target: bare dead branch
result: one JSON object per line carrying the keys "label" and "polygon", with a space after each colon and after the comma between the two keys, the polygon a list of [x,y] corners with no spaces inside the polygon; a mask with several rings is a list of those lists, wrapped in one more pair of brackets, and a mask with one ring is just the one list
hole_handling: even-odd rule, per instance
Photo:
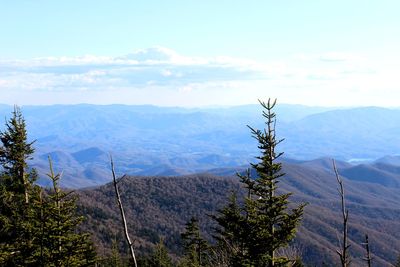
{"label": "bare dead branch", "polygon": [[348,216],[349,214],[345,204],[345,194],[343,182],[339,175],[334,158],[333,161],[333,167],[337,181],[339,185],[338,191],[341,198],[341,208],[343,223],[343,238],[342,242],[339,242],[339,250],[336,251],[339,255],[342,267],[346,267],[349,266],[350,262],[348,251],[348,250],[350,246],[348,243]]}
{"label": "bare dead branch", "polygon": [[126,219],[123,207],[120,196],[119,190],[117,184],[114,166],[114,163],[112,157],[110,156],[111,167],[113,179],[113,183],[117,200],[121,216],[123,223],[125,237],[129,247],[132,259],[134,263],[134,266],[137,267],[137,263],[134,251],[133,244],[130,238],[127,225]]}
{"label": "bare dead branch", "polygon": [[364,245],[366,250],[366,256],[362,259],[367,262],[368,266],[369,267],[371,267],[371,263],[372,259],[370,254],[370,250],[369,243],[368,234],[366,234],[365,237],[365,242],[361,244]]}

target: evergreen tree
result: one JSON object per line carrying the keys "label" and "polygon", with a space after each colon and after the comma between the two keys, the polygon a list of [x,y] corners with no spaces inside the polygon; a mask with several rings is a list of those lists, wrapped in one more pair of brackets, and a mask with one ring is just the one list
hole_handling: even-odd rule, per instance
{"label": "evergreen tree", "polygon": [[40,262],[43,262],[45,266],[93,266],[95,262],[95,252],[92,243],[88,234],[78,232],[77,228],[84,218],[76,214],[76,203],[77,197],[70,192],[65,192],[59,188],[59,184],[60,174],[54,174],[52,164],[49,158],[50,170],[48,176],[52,181],[53,188],[45,198],[42,211],[42,226],[43,232],[42,249]]}
{"label": "evergreen tree", "polygon": [[154,267],[172,267],[173,265],[171,257],[168,254],[168,252],[164,244],[164,240],[161,238],[159,242],[155,247],[150,257],[150,261],[149,266]]}
{"label": "evergreen tree", "polygon": [[25,121],[19,108],[15,106],[10,119],[6,123],[6,130],[0,133],[0,139],[1,143],[0,152],[0,163],[2,170],[0,177],[0,264],[7,265],[25,265],[23,266],[35,265],[32,257],[36,248],[33,243],[34,225],[34,218],[35,208],[33,204],[37,199],[39,195],[39,188],[33,184],[37,177],[35,169],[29,170],[27,161],[31,159],[34,152],[33,143],[28,141]]}
{"label": "evergreen tree", "polygon": [[263,131],[254,129],[249,126],[253,136],[258,142],[258,147],[261,153],[257,158],[259,162],[251,165],[255,171],[256,175],[255,179],[251,179],[249,171],[246,175],[239,175],[241,181],[245,186],[247,193],[243,206],[238,207],[236,201],[232,201],[214,217],[219,225],[217,235],[219,240],[227,240],[226,245],[230,245],[228,240],[234,240],[240,247],[240,254],[231,253],[231,260],[235,261],[234,257],[239,257],[243,263],[242,266],[279,266],[288,263],[289,259],[282,257],[277,257],[274,252],[279,248],[287,246],[290,241],[294,238],[297,226],[300,222],[303,213],[304,203],[288,212],[289,196],[292,194],[277,194],[278,184],[279,179],[284,175],[281,171],[282,166],[277,160],[284,153],[277,153],[275,149],[278,144],[283,140],[276,140],[275,129],[276,117],[273,111],[276,101],[272,102],[269,99],[267,103],[259,101],[264,109],[263,116],[266,120],[266,127]]}
{"label": "evergreen tree", "polygon": [[109,265],[116,267],[122,267],[122,263],[121,256],[119,250],[118,244],[116,238],[114,238],[112,242],[111,259],[111,264]]}
{"label": "evergreen tree", "polygon": [[34,152],[33,142],[27,142],[27,134],[25,121],[19,107],[15,106],[12,113],[12,117],[6,124],[6,130],[0,133],[0,138],[2,145],[0,152],[0,163],[3,169],[3,174],[11,180],[5,181],[9,190],[17,194],[23,194],[26,205],[29,202],[30,189],[32,188],[34,182],[37,178],[36,172],[33,170],[29,171],[27,161],[31,159]]}
{"label": "evergreen tree", "polygon": [[197,218],[192,217],[188,223],[187,223],[185,228],[185,232],[181,234],[182,242],[183,240],[184,255],[185,255],[181,262],[181,266],[188,266],[192,267],[205,266],[207,261],[208,253],[208,249],[209,247],[207,242],[201,237]]}
{"label": "evergreen tree", "polygon": [[217,240],[217,245],[213,250],[215,254],[213,258],[215,265],[244,266],[249,263],[248,258],[248,251],[245,246],[245,240],[249,231],[246,217],[242,214],[242,210],[237,201],[237,197],[236,193],[232,193],[232,194],[227,205],[218,212],[220,212],[219,216],[210,216],[218,223],[219,227],[215,229],[216,233],[213,237]]}
{"label": "evergreen tree", "polygon": [[25,122],[19,108],[15,107],[10,120],[6,122],[6,130],[0,133],[0,138],[2,145],[0,149],[0,163],[2,168],[0,176],[0,266],[94,266],[94,250],[86,234],[80,234],[76,232],[78,224],[83,219],[75,215],[75,198],[68,193],[61,191],[58,185],[59,175],[54,175],[51,164],[50,165],[51,172],[50,177],[53,181],[53,192],[47,194],[38,186],[34,184],[37,177],[35,169],[29,169],[28,162],[32,157],[34,150],[32,144],[28,142]]}

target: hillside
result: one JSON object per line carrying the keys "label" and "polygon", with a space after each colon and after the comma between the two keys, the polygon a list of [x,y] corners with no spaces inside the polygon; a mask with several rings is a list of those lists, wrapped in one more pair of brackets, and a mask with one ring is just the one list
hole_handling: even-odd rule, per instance
{"label": "hillside", "polygon": [[[232,190],[237,191],[240,187],[237,178],[216,176],[207,174],[166,177],[148,177],[126,176],[121,179],[119,184],[127,212],[129,224],[135,236],[138,250],[144,252],[157,241],[160,235],[165,237],[167,245],[172,253],[179,253],[179,234],[183,231],[184,223],[192,216],[199,217],[204,232],[210,237],[212,223],[207,215],[213,213],[226,202],[227,196]],[[284,163],[285,176],[280,183],[282,192],[294,192],[293,202],[308,202],[303,222],[296,240],[306,262],[319,266],[323,263],[337,263],[336,248],[338,244],[337,236],[341,226],[337,185],[333,172],[324,166],[325,160],[312,162],[312,168],[303,162],[297,163]],[[359,264],[364,251],[361,245],[365,234],[369,234],[375,266],[388,266],[397,256],[400,245],[400,196],[397,188],[390,187],[384,182],[358,179],[344,178],[347,197],[347,204],[350,212],[349,231],[353,263]],[[96,243],[109,248],[112,238],[123,239],[118,225],[119,219],[115,203],[112,184],[107,184],[99,187],[77,191],[80,196],[80,211],[89,216],[84,228],[96,234]],[[339,162],[337,166],[345,166],[348,164]]]}

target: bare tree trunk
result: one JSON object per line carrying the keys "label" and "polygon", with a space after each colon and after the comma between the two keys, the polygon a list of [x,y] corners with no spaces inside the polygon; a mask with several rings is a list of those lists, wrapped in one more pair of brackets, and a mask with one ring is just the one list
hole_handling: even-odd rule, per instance
{"label": "bare tree trunk", "polygon": [[349,246],[351,245],[348,245],[348,224],[347,226],[348,218],[348,210],[346,209],[345,202],[345,195],[343,182],[340,177],[337,170],[335,160],[333,160],[333,167],[336,177],[337,181],[339,185],[338,191],[341,198],[341,207],[343,222],[343,239],[342,244],[339,244],[341,249],[336,251],[340,257],[340,259],[342,267],[346,267],[349,266],[350,262],[348,251]]}
{"label": "bare tree trunk", "polygon": [[27,174],[26,174],[23,166],[17,168],[17,174],[23,185],[24,191],[25,200],[25,204],[28,205],[29,203],[29,196],[28,187],[29,183],[27,179]]}
{"label": "bare tree trunk", "polygon": [[29,198],[28,187],[28,183],[24,177],[24,190],[25,200],[25,204],[28,205],[29,203]]}
{"label": "bare tree trunk", "polygon": [[365,243],[361,243],[364,245],[365,245],[366,253],[366,257],[362,260],[367,261],[368,267],[371,267],[371,263],[372,259],[370,253],[369,242],[368,238],[368,234],[366,234],[365,237]]}
{"label": "bare tree trunk", "polygon": [[111,162],[111,166],[113,179],[113,183],[117,200],[121,216],[123,223],[124,231],[126,240],[128,244],[133,262],[134,262],[134,266],[137,267],[137,263],[134,251],[133,244],[130,238],[127,226],[126,218],[125,215],[118,188],[116,178],[114,167],[114,163],[112,157],[110,158]]}

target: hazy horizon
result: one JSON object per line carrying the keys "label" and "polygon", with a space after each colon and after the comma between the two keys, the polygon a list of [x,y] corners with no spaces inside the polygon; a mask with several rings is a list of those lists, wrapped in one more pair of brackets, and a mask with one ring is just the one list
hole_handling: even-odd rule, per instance
{"label": "hazy horizon", "polygon": [[[130,106],[144,106],[164,108],[168,108],[191,109],[218,109],[231,108],[251,106],[258,106],[260,102],[256,101],[258,102],[246,104],[224,105],[211,105],[193,106],[189,106],[181,105],[183,106],[173,105],[160,105],[148,103],[149,104],[135,104],[113,103],[102,104],[88,103],[81,102],[83,103],[60,104],[56,103],[42,104],[14,104],[0,103],[0,105],[11,106],[28,107],[35,107],[58,106],[86,106]],[[277,106],[283,105],[288,106],[300,106],[306,108],[325,108],[330,110],[341,109],[373,108],[396,109],[400,109],[400,102],[398,106],[389,106],[367,105],[331,106],[313,105],[290,103],[284,103],[277,101]],[[268,101],[268,98],[261,100],[265,102]]]}

